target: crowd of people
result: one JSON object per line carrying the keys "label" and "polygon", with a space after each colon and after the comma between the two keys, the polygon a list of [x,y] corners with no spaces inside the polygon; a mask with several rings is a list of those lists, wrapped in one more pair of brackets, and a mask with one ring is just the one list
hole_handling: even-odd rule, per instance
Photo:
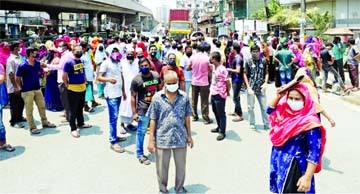
{"label": "crowd of people", "polygon": [[[332,43],[323,43],[319,37],[307,37],[305,44],[301,44],[298,36],[295,32],[288,37],[281,33],[279,38],[272,33],[265,41],[254,33],[252,36],[245,34],[241,39],[237,33],[227,40],[214,38],[211,44],[203,38],[192,37],[176,40],[166,37],[147,38],[135,33],[122,33],[104,38],[96,34],[83,38],[64,35],[45,42],[34,41],[28,48],[24,41],[2,42],[0,46],[1,117],[0,134],[0,148],[10,152],[16,149],[6,142],[5,127],[2,121],[2,110],[9,103],[11,116],[10,127],[23,128],[26,121],[31,134],[38,134],[42,131],[36,126],[33,116],[33,103],[37,105],[43,128],[53,128],[57,126],[47,120],[46,111],[63,111],[64,123],[69,123],[70,133],[73,138],[80,138],[80,129],[93,127],[84,122],[83,111],[94,112],[99,104],[95,99],[105,99],[108,107],[110,149],[122,154],[125,150],[118,143],[127,139],[118,135],[118,121],[120,116],[119,132],[124,135],[128,131],[136,131],[136,156],[141,164],[150,165],[150,161],[144,153],[144,138],[149,129],[150,138],[147,148],[156,155],[156,165],[160,192],[167,193],[167,181],[170,155],[173,154],[176,166],[176,193],[182,193],[186,191],[183,186],[185,180],[186,146],[193,147],[194,142],[191,136],[191,116],[193,122],[199,121],[198,100],[200,95],[200,107],[202,122],[206,125],[213,123],[209,115],[210,104],[218,127],[210,131],[217,134],[216,140],[221,141],[226,138],[227,116],[232,116],[232,122],[244,121],[240,95],[246,89],[250,128],[256,129],[254,107],[256,98],[260,106],[264,130],[270,130],[270,136],[274,146],[272,151],[271,164],[270,187],[272,192],[314,191],[313,173],[318,172],[325,143],[325,131],[320,121],[320,113],[335,127],[335,122],[326,112],[319,102],[316,80],[319,75],[323,77],[321,87],[324,92],[328,91],[327,87],[328,72],[333,73],[341,88],[341,92],[357,91],[359,87],[358,64],[360,53],[354,39],[349,39],[346,45],[337,36]],[[268,84],[273,82],[279,88],[277,97],[268,107],[266,92]],[[227,115],[225,111],[226,101],[230,95],[235,106],[233,112]],[[348,69],[352,86],[345,86],[344,61]],[[301,83],[285,91],[282,90],[295,82],[301,76]],[[304,176],[299,176],[297,180],[288,180],[299,173],[298,167]],[[99,98],[95,98],[95,86]],[[26,118],[22,116],[25,107]],[[137,121],[137,126],[132,124]]]}

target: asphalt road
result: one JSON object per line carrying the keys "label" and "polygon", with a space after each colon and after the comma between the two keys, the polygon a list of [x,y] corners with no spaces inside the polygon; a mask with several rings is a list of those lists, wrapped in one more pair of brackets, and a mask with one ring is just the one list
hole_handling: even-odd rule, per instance
{"label": "asphalt road", "polygon": [[[7,193],[13,192],[22,193],[156,193],[158,189],[154,163],[149,166],[142,165],[137,160],[135,154],[135,141],[136,133],[132,132],[126,135],[128,140],[120,144],[127,150],[122,155],[110,150],[108,139],[108,114],[105,100],[99,100],[102,104],[95,113],[85,114],[86,122],[92,124],[94,128],[81,130],[81,138],[75,139],[70,136],[70,129],[68,124],[60,124],[61,118],[59,113],[47,112],[49,120],[59,126],[54,129],[45,129],[40,136],[31,136],[27,129],[16,129],[9,127],[9,109],[4,110],[4,121],[6,125],[8,142],[15,146],[17,150],[11,154],[0,150],[0,193]],[[216,128],[215,124],[205,126],[200,122],[192,122],[192,129],[195,146],[192,150],[188,150],[187,165],[187,174],[185,186],[190,193],[269,193],[268,181],[269,173],[269,161],[271,146],[267,131],[262,130],[258,104],[256,110],[258,130],[251,130],[247,121],[234,124],[228,116],[227,138],[221,142],[217,142],[215,134],[210,133],[211,129]],[[327,130],[327,143],[323,161],[323,170],[316,177],[316,190],[320,193],[353,193],[360,192],[360,161],[359,148],[360,126],[360,108],[344,101],[332,94],[321,94],[321,101],[338,125],[334,128],[330,128],[329,124],[325,119],[323,122]],[[175,172],[172,160],[169,178],[169,187],[173,193]],[[247,119],[246,95],[242,94],[240,99]],[[269,101],[275,95],[273,86],[269,86],[267,92]],[[229,97],[226,103],[228,112],[233,111],[233,103]],[[40,128],[39,116],[36,112],[35,117]],[[154,162],[154,155],[149,158]]]}

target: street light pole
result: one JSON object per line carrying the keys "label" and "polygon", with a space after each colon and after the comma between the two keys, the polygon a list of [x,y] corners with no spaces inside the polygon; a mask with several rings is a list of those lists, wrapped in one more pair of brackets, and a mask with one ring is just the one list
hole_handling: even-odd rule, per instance
{"label": "street light pole", "polygon": [[305,29],[305,20],[306,4],[306,0],[301,0],[301,16],[299,24],[300,22],[300,43],[302,44],[304,43]]}

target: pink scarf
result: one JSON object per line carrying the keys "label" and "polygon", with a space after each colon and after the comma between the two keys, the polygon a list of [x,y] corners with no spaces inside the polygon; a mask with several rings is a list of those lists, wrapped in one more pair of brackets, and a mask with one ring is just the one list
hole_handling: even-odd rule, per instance
{"label": "pink scarf", "polygon": [[7,42],[3,42],[1,43],[0,44],[0,64],[1,64],[5,66],[7,64],[7,60],[11,53],[10,51],[9,44]]}
{"label": "pink scarf", "polygon": [[322,157],[324,150],[326,139],[326,132],[319,119],[316,112],[315,106],[308,89],[303,83],[299,83],[294,89],[301,93],[305,98],[304,108],[298,111],[293,111],[287,103],[287,98],[288,94],[281,98],[277,106],[275,111],[270,114],[269,118],[272,129],[270,132],[270,137],[272,144],[276,147],[282,146],[291,138],[298,135],[303,132],[308,131],[314,128],[319,127],[321,130],[322,138],[322,142],[320,158],[315,173],[319,172],[321,169],[321,165]]}

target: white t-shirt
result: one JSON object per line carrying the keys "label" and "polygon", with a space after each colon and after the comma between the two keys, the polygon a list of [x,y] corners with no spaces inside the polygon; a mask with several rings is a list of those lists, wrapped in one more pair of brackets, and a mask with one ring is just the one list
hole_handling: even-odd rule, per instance
{"label": "white t-shirt", "polygon": [[107,78],[112,78],[116,79],[117,82],[114,84],[107,82],[106,83],[104,90],[105,97],[110,98],[117,98],[122,96],[122,84],[123,86],[122,79],[122,67],[120,62],[117,63],[117,64],[113,62],[110,58],[108,58],[101,64],[99,72],[102,73],[104,73],[104,77]]}
{"label": "white t-shirt", "polygon": [[[18,67],[22,62],[20,56],[17,56],[13,54],[11,54],[7,60],[6,69],[7,87],[7,91],[10,95],[10,93],[14,93],[14,87],[10,79],[9,73],[13,73],[14,76],[16,76],[17,71]],[[0,65],[2,65],[1,63]]]}

